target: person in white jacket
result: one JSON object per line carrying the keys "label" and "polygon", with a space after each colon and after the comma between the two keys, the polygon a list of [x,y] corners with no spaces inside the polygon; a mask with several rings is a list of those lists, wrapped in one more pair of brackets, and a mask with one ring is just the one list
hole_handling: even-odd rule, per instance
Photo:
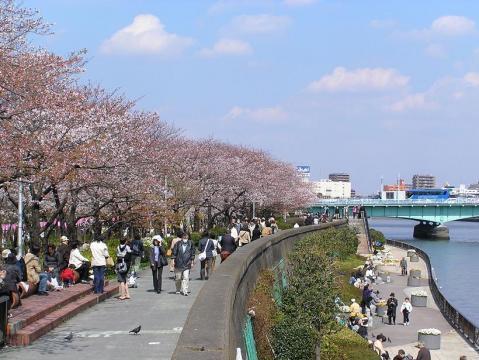
{"label": "person in white jacket", "polygon": [[102,294],[104,287],[104,276],[106,268],[106,260],[109,256],[108,249],[106,245],[103,241],[102,236],[98,236],[97,239],[91,242],[90,247],[91,252],[92,256],[92,260],[91,264],[93,269],[94,281],[94,294]]}
{"label": "person in white jacket", "polygon": [[409,315],[412,311],[412,306],[410,302],[408,297],[407,296],[401,306],[401,312],[403,313],[404,325],[404,326],[408,326],[410,321],[409,316]]}
{"label": "person in white jacket", "polygon": [[78,242],[73,242],[71,245],[71,250],[69,260],[69,266],[73,265],[75,269],[79,274],[81,281],[81,283],[86,284],[88,283],[88,277],[90,265],[88,259],[83,256],[78,248]]}

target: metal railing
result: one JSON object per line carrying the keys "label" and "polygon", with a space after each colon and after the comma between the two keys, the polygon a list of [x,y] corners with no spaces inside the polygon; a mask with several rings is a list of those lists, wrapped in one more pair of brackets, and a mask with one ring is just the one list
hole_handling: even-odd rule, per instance
{"label": "metal railing", "polygon": [[452,198],[444,200],[420,199],[393,200],[371,199],[325,199],[318,201],[311,206],[356,206],[367,205],[371,206],[376,205],[376,206],[389,205],[421,205],[425,206],[444,205],[479,205],[479,198]]}
{"label": "metal railing", "polygon": [[437,282],[437,278],[431,265],[429,257],[423,250],[409,244],[403,242],[391,240],[386,240],[387,244],[404,249],[411,249],[416,251],[416,252],[426,263],[429,275],[429,286],[433,297],[436,304],[445,318],[473,347],[477,352],[479,349],[479,328],[474,325],[469,319],[463,315],[449,303],[439,289]]}
{"label": "metal railing", "polygon": [[373,251],[373,247],[372,240],[370,234],[370,230],[368,220],[368,216],[366,210],[363,210],[361,216],[362,216],[365,229],[366,239],[367,237],[368,248],[371,253]]}

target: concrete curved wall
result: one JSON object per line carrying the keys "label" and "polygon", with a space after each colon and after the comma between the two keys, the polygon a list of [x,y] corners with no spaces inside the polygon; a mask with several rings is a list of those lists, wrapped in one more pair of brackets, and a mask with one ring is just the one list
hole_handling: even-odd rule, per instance
{"label": "concrete curved wall", "polygon": [[286,230],[264,239],[259,240],[239,249],[224,262],[204,285],[197,297],[189,314],[172,358],[176,360],[198,360],[235,359],[237,346],[242,348],[244,357],[243,329],[246,313],[246,304],[256,282],[259,272],[264,269],[273,267],[291,250],[295,241],[312,232],[335,226],[340,226],[346,224],[346,220],[339,220],[333,223],[301,227],[297,229]]}

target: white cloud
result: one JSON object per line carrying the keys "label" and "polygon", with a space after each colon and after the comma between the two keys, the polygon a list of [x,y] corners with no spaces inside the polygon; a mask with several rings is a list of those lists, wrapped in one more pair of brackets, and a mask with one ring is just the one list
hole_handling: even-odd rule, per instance
{"label": "white cloud", "polygon": [[164,26],[156,16],[149,14],[143,14],[136,16],[131,24],[119,30],[103,43],[101,47],[102,51],[109,54],[115,53],[132,54],[154,54],[170,56],[178,55],[186,48],[192,44],[193,40],[187,37],[183,37],[166,31]]}
{"label": "white cloud", "polygon": [[412,94],[407,96],[400,100],[392,104],[389,109],[394,112],[402,112],[407,110],[416,109],[420,109],[431,108],[433,104],[427,102],[426,97],[424,93],[418,93]]}
{"label": "white cloud", "polygon": [[283,121],[287,119],[288,115],[282,108],[278,106],[274,107],[256,108],[247,108],[235,106],[224,116],[224,120],[228,121],[241,120],[248,120],[257,122],[268,123],[279,122]]}
{"label": "white cloud", "polygon": [[303,6],[312,4],[317,1],[315,0],[283,0],[283,3],[288,6]]}
{"label": "white cloud", "polygon": [[383,90],[403,87],[408,84],[410,78],[402,75],[394,69],[382,68],[361,68],[352,70],[348,70],[342,67],[336,67],[331,74],[325,75],[320,79],[309,84],[308,89],[315,92],[319,92],[323,91],[330,92],[352,91]]}
{"label": "white cloud", "polygon": [[438,44],[429,44],[425,49],[425,53],[429,56],[435,58],[442,58],[446,57],[446,51],[442,45]]}
{"label": "white cloud", "polygon": [[246,34],[258,34],[271,33],[282,30],[290,25],[291,21],[290,17],[284,16],[278,16],[266,14],[259,15],[243,15],[235,17],[232,21],[231,27],[233,31]]}
{"label": "white cloud", "polygon": [[475,87],[479,86],[479,73],[472,72],[468,72],[470,73],[465,74],[464,78],[463,78],[466,83],[467,84]]}
{"label": "white cloud", "polygon": [[200,56],[207,57],[213,57],[221,55],[246,55],[252,53],[252,48],[250,44],[244,41],[240,40],[223,38],[219,40],[214,44],[212,48],[204,48],[199,52]]}
{"label": "white cloud", "polygon": [[466,35],[472,33],[475,29],[475,22],[467,17],[461,16],[453,16],[449,15],[440,17],[434,20],[431,26],[432,31],[439,34],[450,36],[455,36]]}

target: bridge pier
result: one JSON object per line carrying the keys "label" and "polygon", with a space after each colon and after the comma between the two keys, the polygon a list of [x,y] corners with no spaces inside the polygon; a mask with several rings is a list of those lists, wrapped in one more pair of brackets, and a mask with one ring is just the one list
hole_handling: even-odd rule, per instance
{"label": "bridge pier", "polygon": [[433,222],[426,222],[422,221],[414,227],[414,231],[413,236],[416,238],[427,239],[449,240],[449,231],[447,227],[441,224]]}

